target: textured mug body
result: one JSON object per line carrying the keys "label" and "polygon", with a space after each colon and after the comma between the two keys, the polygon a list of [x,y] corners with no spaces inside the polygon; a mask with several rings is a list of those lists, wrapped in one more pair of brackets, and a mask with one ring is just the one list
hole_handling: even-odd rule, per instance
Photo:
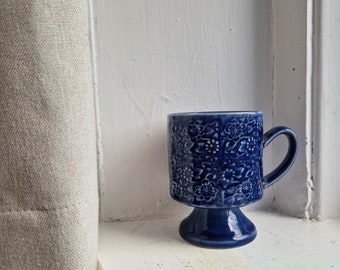
{"label": "textured mug body", "polygon": [[168,137],[170,188],[170,193],[173,199],[190,206],[206,208],[227,208],[240,207],[258,200],[262,197],[264,188],[263,179],[262,157],[263,147],[263,125],[262,112],[227,112],[177,113],[168,115]]}

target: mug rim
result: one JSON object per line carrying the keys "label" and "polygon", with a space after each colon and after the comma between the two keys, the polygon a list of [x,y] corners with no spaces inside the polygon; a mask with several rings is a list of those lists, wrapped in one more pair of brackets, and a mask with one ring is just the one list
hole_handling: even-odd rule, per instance
{"label": "mug rim", "polygon": [[262,115],[262,111],[202,111],[198,112],[180,112],[172,113],[168,114],[168,117],[179,116],[211,116],[230,115],[240,114],[257,115]]}

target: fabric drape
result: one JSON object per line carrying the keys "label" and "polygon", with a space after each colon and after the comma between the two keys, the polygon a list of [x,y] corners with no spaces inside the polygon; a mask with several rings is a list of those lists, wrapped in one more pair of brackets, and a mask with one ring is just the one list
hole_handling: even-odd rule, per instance
{"label": "fabric drape", "polygon": [[0,0],[0,237],[0,269],[96,269],[98,210],[95,123],[94,99],[92,89],[88,23],[88,9],[86,0]]}

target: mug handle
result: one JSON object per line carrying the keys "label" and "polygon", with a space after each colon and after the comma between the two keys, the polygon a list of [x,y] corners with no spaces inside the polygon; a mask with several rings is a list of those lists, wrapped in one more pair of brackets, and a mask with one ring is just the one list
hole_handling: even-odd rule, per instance
{"label": "mug handle", "polygon": [[282,177],[286,174],[293,164],[296,158],[298,150],[298,140],[296,134],[290,129],[286,127],[282,126],[278,126],[271,129],[264,134],[263,139],[263,149],[267,146],[277,137],[282,134],[286,136],[288,140],[289,145],[288,146],[288,150],[285,157],[278,167],[271,172],[264,176],[263,181],[264,188],[267,188],[275,183]]}

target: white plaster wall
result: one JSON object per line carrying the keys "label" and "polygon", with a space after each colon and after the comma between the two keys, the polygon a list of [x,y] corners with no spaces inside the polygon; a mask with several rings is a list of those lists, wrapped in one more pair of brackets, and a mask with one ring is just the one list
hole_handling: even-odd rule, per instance
{"label": "white plaster wall", "polygon": [[[92,2],[96,48],[97,84],[99,95],[99,114],[102,135],[103,173],[101,179],[101,202],[102,220],[128,219],[154,217],[163,217],[192,210],[171,200],[168,192],[166,116],[169,112],[215,110],[260,110],[264,111],[265,131],[273,126],[272,64],[271,27],[272,9],[270,0],[142,0],[103,0]],[[259,207],[268,207],[273,199],[273,190],[268,190],[264,199],[256,205]],[[265,154],[265,163],[269,166],[272,160],[270,148]]]}
{"label": "white plaster wall", "polygon": [[[312,211],[309,207],[309,189],[307,186],[307,174],[306,147],[309,147],[311,142],[307,138],[306,130],[312,125],[307,118],[307,102],[306,97],[307,85],[309,78],[307,72],[308,65],[307,58],[307,52],[308,44],[307,35],[308,37],[307,27],[311,27],[311,25],[307,25],[308,5],[312,5],[311,1],[303,0],[273,0],[273,68],[273,103],[274,125],[283,125],[292,128],[297,134],[299,138],[299,151],[297,159],[293,167],[283,179],[273,186],[273,202],[272,207],[276,210],[286,214],[301,217],[313,217]],[[276,154],[285,152],[287,145],[285,138],[281,138],[279,142],[275,144],[273,149],[274,155],[274,162],[277,163],[282,159],[282,155]]]}

